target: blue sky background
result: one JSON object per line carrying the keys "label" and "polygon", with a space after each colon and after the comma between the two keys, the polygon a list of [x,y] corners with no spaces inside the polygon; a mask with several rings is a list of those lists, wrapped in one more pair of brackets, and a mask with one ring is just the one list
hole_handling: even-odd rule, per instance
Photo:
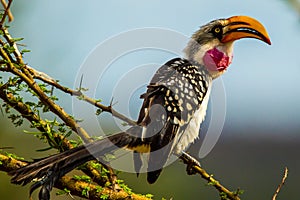
{"label": "blue sky background", "polygon": [[[16,19],[12,25],[14,37],[25,37],[24,42],[32,52],[24,57],[30,65],[58,79],[65,85],[72,87],[77,73],[86,56],[100,43],[116,35],[136,28],[155,27],[174,30],[189,37],[200,26],[213,19],[228,17],[234,15],[247,15],[257,18],[266,26],[272,41],[272,47],[258,41],[250,40],[239,41],[235,44],[234,59],[227,73],[222,77],[225,85],[227,110],[226,119],[226,125],[232,127],[255,127],[275,133],[271,130],[284,130],[289,129],[300,130],[300,106],[300,64],[299,59],[300,45],[300,35],[299,16],[294,12],[282,1],[269,0],[261,1],[240,1],[236,0],[222,1],[213,0],[209,1],[160,1],[156,0],[152,1],[108,1],[104,3],[99,1],[35,1],[30,0],[26,1],[15,1],[14,6]],[[162,64],[175,56],[163,52],[160,56],[157,52],[148,56],[145,54],[133,56],[126,60],[126,65],[135,64],[131,59]],[[108,103],[111,97],[103,92],[97,97],[105,99],[104,103]],[[63,103],[66,110],[71,109],[69,96]],[[118,62],[117,66],[122,67],[122,63]],[[138,104],[136,110],[140,109]]]}

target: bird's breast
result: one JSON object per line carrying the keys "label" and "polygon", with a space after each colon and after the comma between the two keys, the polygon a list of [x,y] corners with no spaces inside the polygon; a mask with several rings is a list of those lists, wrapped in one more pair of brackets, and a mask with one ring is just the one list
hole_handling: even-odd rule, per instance
{"label": "bird's breast", "polygon": [[201,104],[197,110],[195,112],[186,128],[183,132],[184,133],[177,135],[179,136],[177,139],[177,144],[175,148],[175,152],[176,154],[180,154],[182,151],[186,150],[188,146],[194,142],[199,136],[199,132],[201,123],[204,121],[206,114],[208,104],[210,93],[211,88],[209,87],[207,92]]}

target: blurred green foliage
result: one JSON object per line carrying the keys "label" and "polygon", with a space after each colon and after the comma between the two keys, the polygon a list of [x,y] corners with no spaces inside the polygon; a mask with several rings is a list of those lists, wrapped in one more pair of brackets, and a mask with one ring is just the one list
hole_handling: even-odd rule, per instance
{"label": "blurred green foliage", "polygon": [[288,4],[289,4],[290,7],[296,11],[299,15],[300,17],[300,1],[298,0],[282,0],[285,2]]}

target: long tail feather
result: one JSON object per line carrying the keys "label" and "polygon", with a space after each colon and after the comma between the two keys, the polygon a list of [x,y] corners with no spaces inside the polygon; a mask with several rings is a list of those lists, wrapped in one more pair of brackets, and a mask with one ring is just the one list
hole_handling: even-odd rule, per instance
{"label": "long tail feather", "polygon": [[[122,132],[103,139],[92,142],[88,144],[77,147],[58,154],[52,155],[43,159],[41,159],[26,166],[8,173],[12,176],[11,182],[15,184],[20,184],[25,185],[34,180],[37,180],[31,187],[30,194],[36,189],[42,185],[39,195],[40,199],[50,199],[50,192],[53,186],[57,181],[60,177],[86,162],[96,158],[100,158],[102,156],[107,153],[126,146],[130,145],[134,145],[138,139],[132,134]],[[135,128],[132,128],[128,131],[134,132],[139,130]]]}

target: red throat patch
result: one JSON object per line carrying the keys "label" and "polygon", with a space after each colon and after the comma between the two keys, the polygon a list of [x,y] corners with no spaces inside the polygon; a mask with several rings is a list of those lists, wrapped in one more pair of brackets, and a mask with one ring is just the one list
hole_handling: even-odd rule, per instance
{"label": "red throat patch", "polygon": [[208,70],[213,71],[221,71],[225,70],[231,63],[232,59],[233,58],[228,56],[224,53],[220,51],[216,48],[215,48],[206,52],[203,58],[204,63]]}

